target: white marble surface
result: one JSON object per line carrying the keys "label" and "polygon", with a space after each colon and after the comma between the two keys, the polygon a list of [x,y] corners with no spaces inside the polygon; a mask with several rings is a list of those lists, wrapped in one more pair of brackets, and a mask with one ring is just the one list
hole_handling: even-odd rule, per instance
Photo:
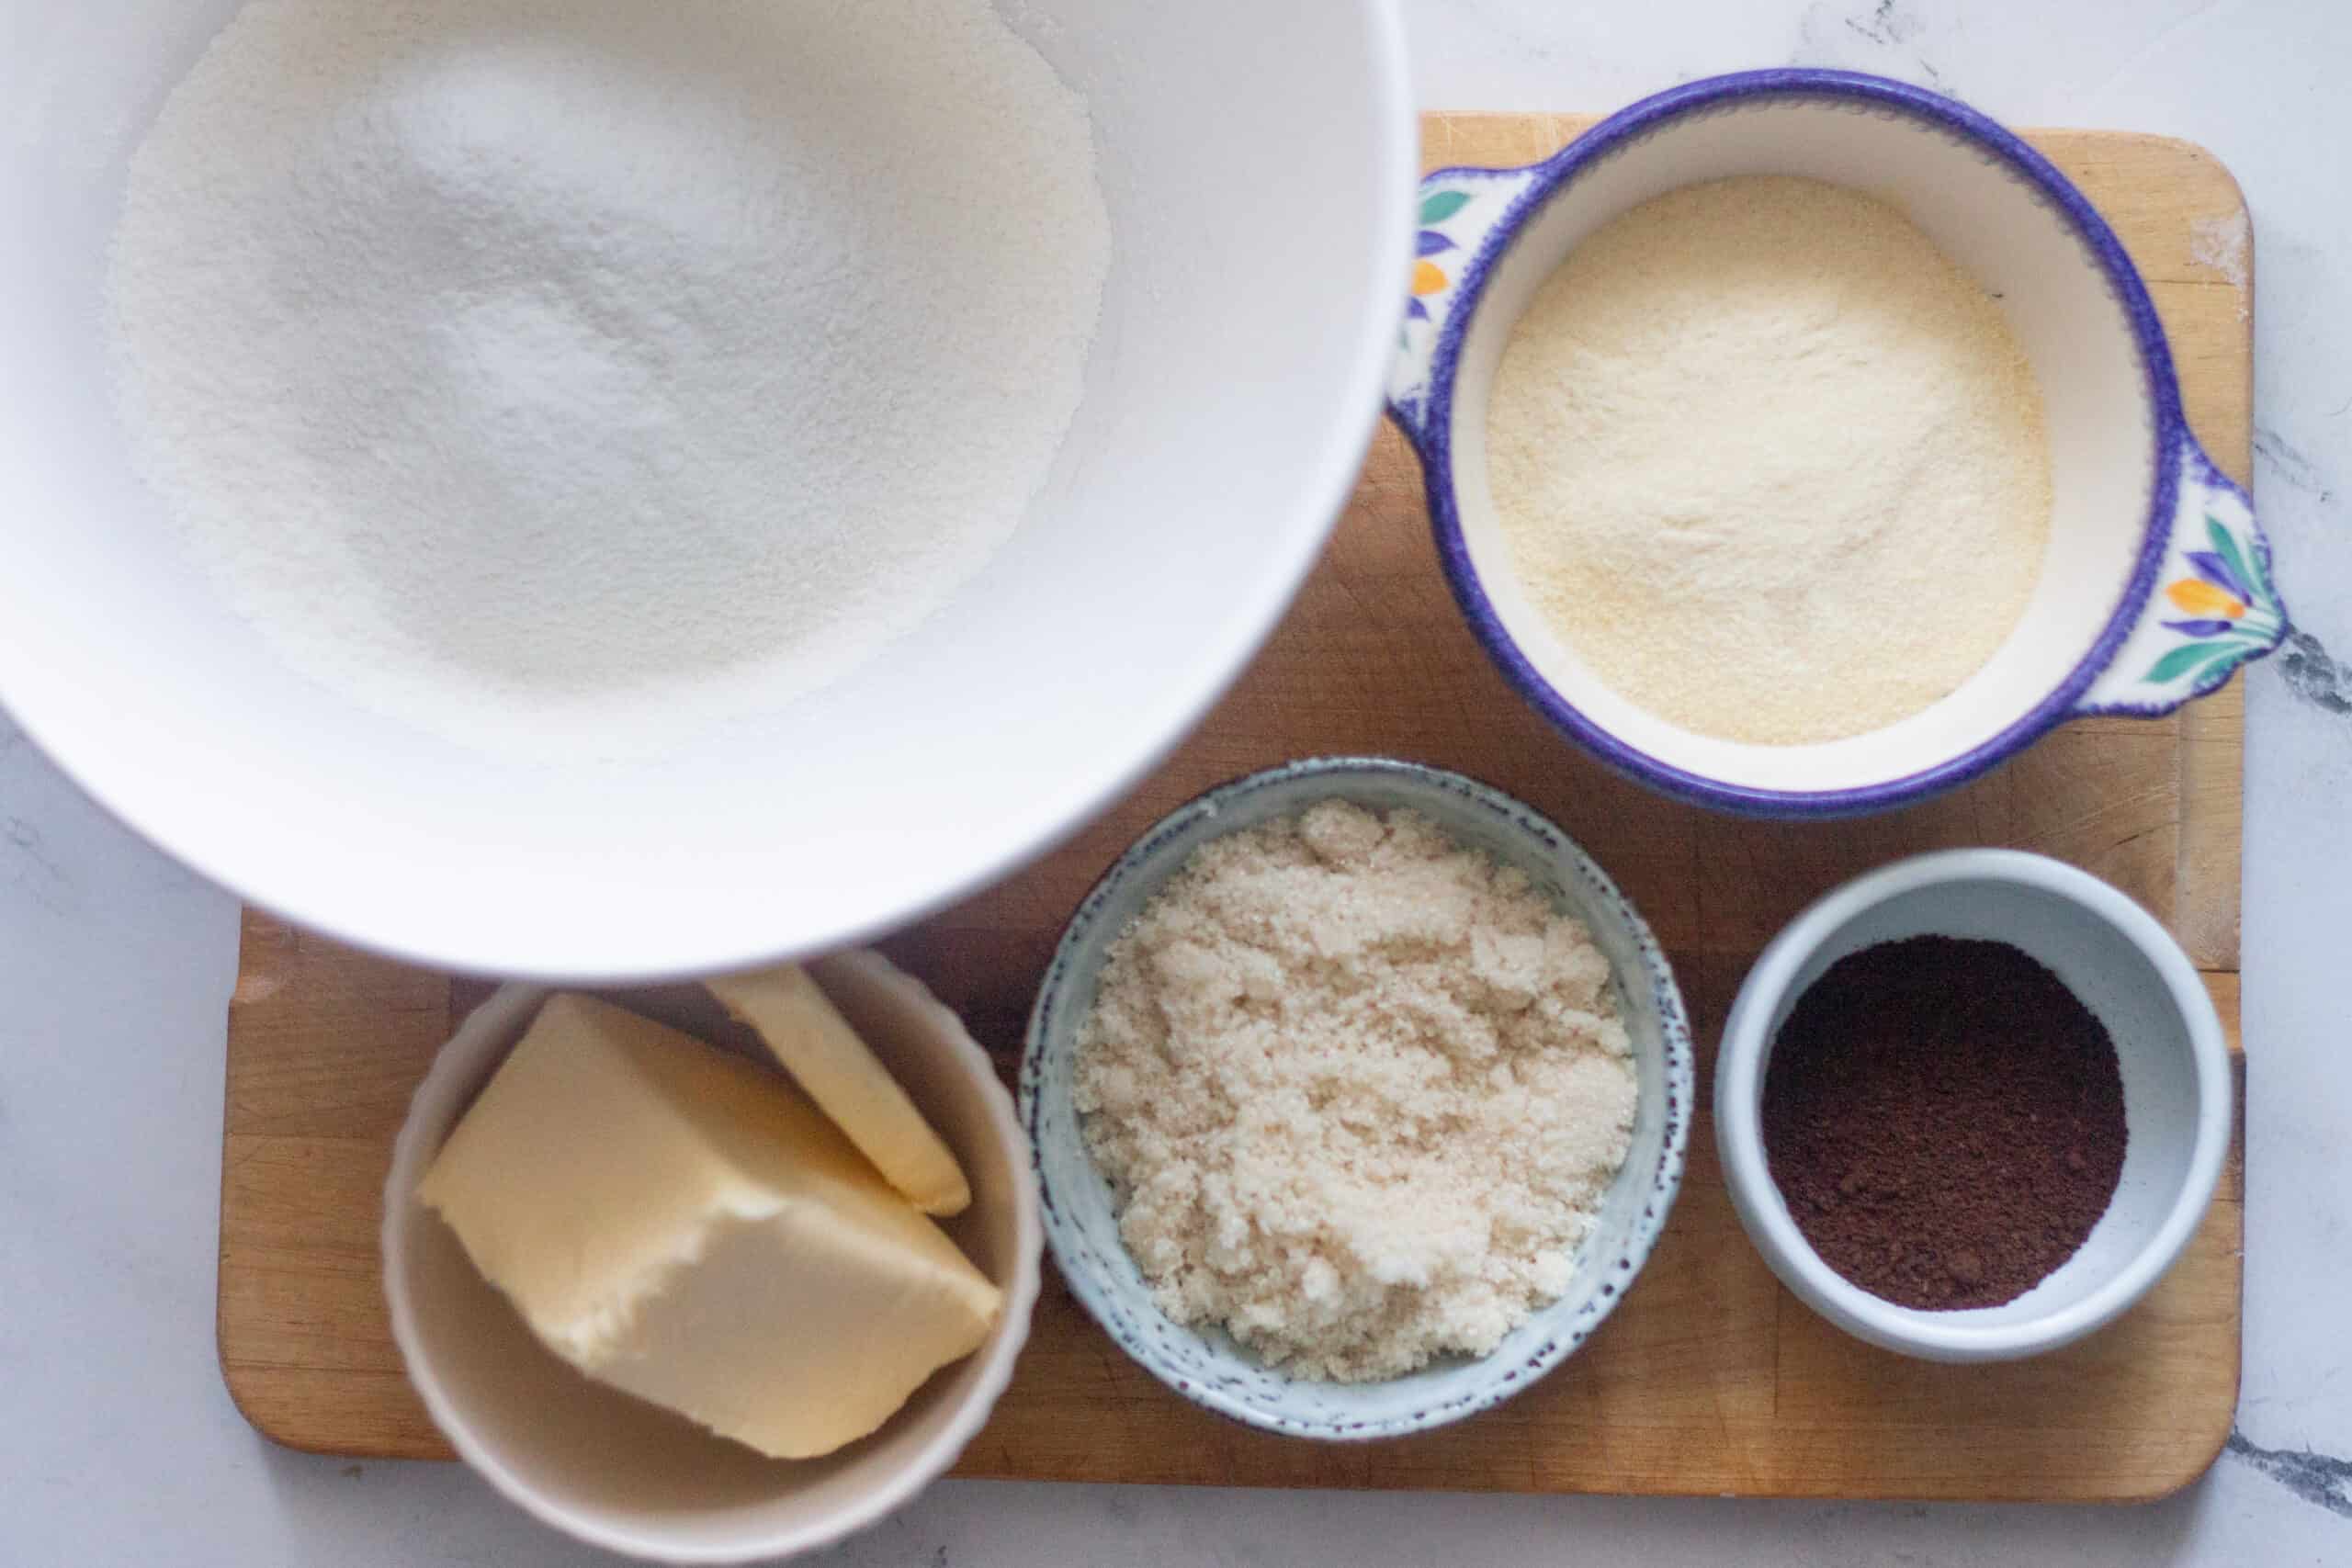
{"label": "white marble surface", "polygon": [[[2352,676],[2341,681],[2318,647],[2352,647],[2352,5],[2337,0],[1412,0],[1408,8],[1422,104],[1442,107],[1605,108],[1676,80],[1735,68],[1802,62],[1870,69],[1939,85],[2011,122],[2154,129],[2203,141],[2238,172],[2255,210],[2260,286],[2257,491],[2292,610],[2318,642],[2256,671],[2251,687],[2245,1023],[2250,1056],[2247,1336],[2240,1438],[2208,1481],[2164,1505],[2124,1510],[1206,1492],[948,1483],[831,1559],[844,1564],[1555,1563],[1564,1559],[1840,1568],[1849,1564],[2352,1564],[2352,1468],[2323,1457],[2352,1455],[2352,1085],[2342,971],[2352,891]],[[0,1565],[577,1565],[598,1556],[537,1529],[455,1466],[330,1462],[278,1451],[244,1427],[217,1377],[211,1335],[224,1004],[233,970],[234,905],[121,831],[0,724]]]}

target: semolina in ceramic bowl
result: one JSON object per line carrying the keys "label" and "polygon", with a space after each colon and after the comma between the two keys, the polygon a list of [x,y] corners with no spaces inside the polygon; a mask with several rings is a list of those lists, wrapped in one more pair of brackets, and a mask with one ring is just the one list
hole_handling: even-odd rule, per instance
{"label": "semolina in ceramic bowl", "polygon": [[[1147,831],[1105,874],[1075,912],[1048,969],[1030,1021],[1020,1084],[1020,1112],[1036,1154],[1047,1243],[1075,1297],[1121,1348],[1165,1385],[1207,1409],[1264,1430],[1327,1439],[1367,1439],[1428,1429],[1487,1409],[1529,1386],[1578,1348],[1623,1298],[1661,1232],[1679,1187],[1693,1103],[1693,1054],[1686,1012],[1673,975],[1648,926],[1606,874],[1555,825],[1515,799],[1458,773],[1383,758],[1325,758],[1293,762],[1226,784],[1187,804]],[[1205,841],[1286,817],[1336,796],[1375,810],[1417,810],[1452,837],[1527,874],[1537,892],[1585,922],[1609,963],[1637,1070],[1637,1101],[1630,1150],[1578,1254],[1567,1290],[1481,1359],[1451,1358],[1394,1380],[1357,1384],[1295,1378],[1271,1369],[1219,1328],[1180,1325],[1161,1311],[1120,1235],[1114,1192],[1088,1154],[1074,1095],[1078,1029],[1092,1005],[1105,953],[1141,908]]]}
{"label": "semolina in ceramic bowl", "polygon": [[[1817,817],[1890,809],[1964,782],[2004,761],[2067,718],[2091,714],[2155,716],[2221,686],[2237,667],[2275,649],[2289,625],[2246,492],[2222,474],[2188,431],[2167,340],[2142,279],[2111,228],[2078,188],[2028,142],[1966,106],[1904,83],[1838,71],[1770,69],[1690,82],[1639,102],[1599,123],[1550,159],[1524,168],[1443,168],[1423,179],[1416,290],[1389,384],[1389,412],[1420,456],[1441,561],[1465,617],[1504,675],[1550,721],[1620,772],[1656,789],[1713,807],[1765,816]],[[1701,735],[1645,711],[1606,684],[1549,626],[1515,577],[1490,488],[1485,447],[1487,398],[1512,327],[1543,284],[1585,237],[1633,207],[1681,186],[1748,174],[1807,176],[1888,200],[1997,299],[2044,394],[2054,484],[2050,544],[2021,619],[1980,671],[1926,710],[1867,733],[1810,745],[1758,745]]]}

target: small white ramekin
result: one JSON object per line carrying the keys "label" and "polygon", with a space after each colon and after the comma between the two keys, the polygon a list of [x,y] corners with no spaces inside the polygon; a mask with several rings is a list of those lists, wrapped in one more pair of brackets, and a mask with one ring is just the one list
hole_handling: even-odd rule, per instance
{"label": "small white ramekin", "polygon": [[[2181,1255],[2212,1198],[2231,1137],[2233,1109],[2224,1032],[2199,973],[2176,942],[2144,908],[2088,873],[2046,857],[2007,850],[1958,850],[1909,858],[1851,881],[1807,908],[1773,941],[1748,973],[1727,1020],[1717,1068],[1714,1106],[1720,1161],[1736,1213],[1769,1265],[1791,1292],[1847,1332],[1887,1349],[1928,1359],[1958,1362],[2015,1359],[2053,1349],[2098,1329],[2141,1300]],[[1864,947],[1924,934],[2003,941],[2051,968],[2098,1017],[2114,1041],[2123,1085],[2129,1143],[2116,1195],[2081,1248],[2045,1280],[2009,1303],[1984,1309],[1928,1311],[1899,1306],[1868,1292],[1830,1268],[1804,1238],[1767,1168],[1759,1107],[1773,1038],[1797,999],[1835,962]]]}
{"label": "small white ramekin", "polygon": [[[503,1495],[548,1525],[603,1549],[673,1564],[774,1560],[818,1549],[877,1521],[953,1465],[1008,1384],[1040,1286],[1039,1197],[1027,1144],[992,1061],[927,988],[873,952],[850,952],[810,963],[811,973],[956,1154],[972,1183],[972,1206],[942,1224],[1003,1293],[1002,1317],[979,1350],[934,1374],[877,1432],[820,1460],[773,1461],[584,1376],[543,1348],[503,1296],[479,1275],[452,1230],[414,1200],[416,1183],[454,1124],[512,1048],[548,993],[544,987],[509,984],[481,1004],[443,1049],[415,1095],[388,1178],[381,1259],[392,1327],[409,1374],[434,1420],[465,1461]],[[620,1004],[706,1038],[757,1050],[699,986],[605,993]]]}

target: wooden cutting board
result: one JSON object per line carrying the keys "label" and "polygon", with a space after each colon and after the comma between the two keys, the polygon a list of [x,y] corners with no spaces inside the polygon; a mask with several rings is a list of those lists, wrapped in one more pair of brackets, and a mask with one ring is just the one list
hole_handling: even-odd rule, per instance
{"label": "wooden cutting board", "polygon": [[[1256,1433],[1201,1413],[1131,1365],[1075,1306],[1052,1271],[1016,1381],[958,1468],[966,1475],[1088,1481],[1910,1498],[2125,1500],[2161,1496],[2203,1472],[2231,1428],[2240,1364],[2242,1167],[2234,1153],[2219,1196],[2182,1263],[2139,1310],[2082,1345],[2033,1363],[1971,1369],[1910,1363],[1849,1340],[1781,1291],[1736,1224],[1702,1115],[1679,1208],[1630,1298],[1589,1346],[1537,1387],[1500,1408],[1430,1435],[1359,1446],[1322,1445]],[[1434,561],[1416,465],[1384,430],[1334,541],[1287,620],[1232,693],[1165,767],[1069,843],[1015,878],[883,944],[964,1013],[1011,1076],[1034,986],[1063,921],[1099,871],[1158,816],[1214,782],[1285,758],[1329,752],[1388,753],[1458,768],[1515,793],[1555,818],[1617,877],[1669,948],[1701,1030],[1702,1086],[1725,1005],[1754,953],[1804,903],[1841,879],[1912,851],[1969,844],[2018,845],[2075,862],[2123,888],[2167,920],[2202,968],[2236,1046],[2243,706],[2237,685],[2166,719],[2078,721],[1969,789],[1900,814],[1825,826],[1742,822],[1669,803],[1616,780],[1550,730],[1498,679],[1458,617]],[[409,1094],[439,1043],[485,988],[354,953],[249,911],[230,1023],[219,1287],[219,1350],[230,1391],[257,1429],[291,1447],[349,1456],[448,1457],[402,1373],[381,1304],[376,1240],[382,1180]],[[2250,460],[2251,293],[2245,267],[2222,268],[2245,211],[2232,175],[2198,147],[2154,136],[2065,131],[2033,138],[2105,210],[2147,276],[2179,363],[2190,420],[2216,458],[2243,481]],[[1426,164],[1516,164],[1544,156],[1589,121],[1582,117],[1434,115],[1423,122]]]}

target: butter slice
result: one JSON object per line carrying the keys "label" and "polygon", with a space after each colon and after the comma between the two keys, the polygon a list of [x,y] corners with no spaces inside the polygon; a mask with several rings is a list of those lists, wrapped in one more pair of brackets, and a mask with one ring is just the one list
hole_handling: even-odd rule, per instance
{"label": "butter slice", "polygon": [[1001,1292],[926,1218],[884,1183],[834,1126],[781,1078],[677,1032],[594,998],[561,993],[548,999],[520,1043],[450,1135],[420,1184],[417,1196],[451,1225],[480,1271],[510,1297],[539,1339],[592,1377],[673,1410],[773,1458],[825,1454],[876,1429],[936,1370],[981,1346],[1001,1311]]}
{"label": "butter slice", "polygon": [[970,1188],[955,1156],[888,1072],[803,968],[791,964],[707,980],[707,987],[731,1013],[755,1030],[780,1063],[891,1185],[926,1213],[944,1216],[960,1213],[970,1204]]}

